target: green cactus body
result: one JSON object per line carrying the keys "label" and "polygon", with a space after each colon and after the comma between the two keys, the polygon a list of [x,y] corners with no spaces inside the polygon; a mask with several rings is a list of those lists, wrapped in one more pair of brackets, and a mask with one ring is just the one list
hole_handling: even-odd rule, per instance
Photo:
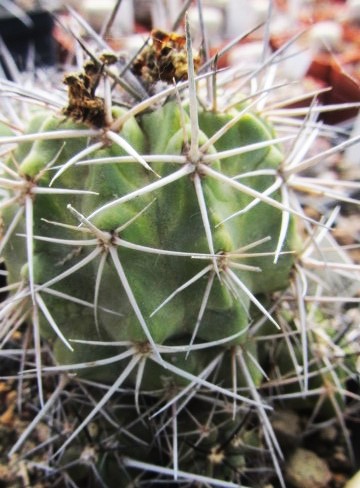
{"label": "green cactus body", "polygon": [[[201,272],[209,262],[196,258],[196,254],[206,255],[209,251],[193,181],[191,174],[153,192],[101,212],[91,222],[103,231],[114,232],[150,204],[148,209],[118,235],[126,241],[156,249],[188,253],[188,257],[165,256],[118,247],[117,253],[155,344],[170,344],[175,340],[189,341],[195,326],[208,276],[215,272],[211,268],[201,280],[177,295],[157,313],[149,318],[154,309],[172,292]],[[59,177],[55,184],[59,188],[89,190],[97,194],[68,196],[38,195],[34,196],[34,236],[79,240],[79,231],[49,224],[49,221],[70,225],[76,223],[67,208],[68,202],[86,217],[107,202],[126,195],[155,181],[154,175],[136,163],[93,164],[85,166],[72,166]],[[98,331],[95,326],[94,313],[79,305],[51,296],[45,298],[56,322],[66,337],[77,339],[92,339],[141,342],[146,339],[140,323],[131,307],[111,261],[107,255],[102,273],[98,299]],[[262,202],[246,214],[222,225],[222,220],[248,204],[251,199],[225,184],[205,176],[201,181],[212,233],[214,252],[225,256],[250,243],[270,236],[272,240],[258,247],[257,252],[272,252],[279,232],[281,213]],[[153,112],[127,121],[119,133],[139,154],[166,155],[182,155],[186,150],[178,103],[170,101]],[[248,326],[250,299],[242,292],[238,298],[221,281],[221,268],[214,281],[196,341],[203,342],[219,340],[239,333]],[[46,167],[52,160],[56,168],[84,149],[88,143],[86,138],[52,139],[36,142],[26,150],[20,147],[15,157],[24,156],[19,162],[22,174],[42,186],[49,185],[52,170]],[[35,284],[42,285],[83,259],[94,249],[79,245],[76,249],[43,240],[34,240]],[[246,264],[260,268],[262,272],[236,271],[239,278],[254,294],[269,292],[286,287],[293,260],[292,255],[286,255],[274,266],[272,256],[247,258]],[[215,162],[211,167],[231,177],[258,169],[276,169],[282,158],[279,147],[271,146],[246,155]],[[212,154],[245,145],[270,139],[270,135],[263,122],[254,115],[245,115],[209,150]],[[97,269],[103,253],[92,262],[58,283],[54,288],[88,302],[93,302]],[[200,112],[201,146],[224,124],[237,115],[236,111],[232,114]],[[94,351],[79,345],[70,353],[58,337],[56,351],[58,361],[75,363],[94,360]],[[40,129],[49,132],[77,128],[77,124],[50,115]],[[115,144],[105,144],[91,155],[91,159],[125,156],[124,150]],[[272,183],[273,177],[248,178],[247,184],[260,192]],[[154,163],[154,170],[163,178],[178,168],[165,163]],[[12,265],[19,267],[19,252],[7,251],[6,260],[10,275]],[[195,361],[191,371],[196,375],[201,369],[202,361]],[[43,333],[48,337],[50,332],[49,325],[42,319]],[[293,238],[290,233],[286,250],[290,249]],[[111,380],[108,374],[104,368],[104,380]],[[154,132],[161,128],[160,137]],[[22,252],[24,265],[27,258]],[[242,342],[245,336],[235,340]],[[191,358],[183,366],[190,365]]]}

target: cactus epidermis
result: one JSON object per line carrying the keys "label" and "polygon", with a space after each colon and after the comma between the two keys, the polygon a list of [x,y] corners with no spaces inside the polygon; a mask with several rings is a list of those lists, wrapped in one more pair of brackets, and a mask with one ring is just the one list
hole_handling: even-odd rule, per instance
{"label": "cactus epidermis", "polygon": [[[251,204],[255,197],[241,191],[240,184],[260,193],[273,184],[274,175],[256,175],[256,170],[276,170],[282,159],[281,146],[272,142],[274,137],[267,125],[256,114],[248,112],[239,117],[237,109],[222,113],[202,109],[198,111],[200,164],[189,161],[190,120],[186,110],[171,98],[159,108],[126,121],[117,135],[139,154],[152,156],[152,171],[132,158],[125,162],[120,158],[129,157],[122,143],[94,138],[91,142],[84,127],[85,136],[58,138],[59,131],[77,131],[84,126],[57,115],[49,114],[38,132],[50,134],[48,138],[21,145],[13,156],[24,178],[36,186],[74,190],[74,195],[46,193],[33,194],[33,281],[45,289],[51,285],[58,291],[95,305],[93,309],[57,296],[46,294],[45,301],[55,322],[66,338],[140,342],[151,339],[156,344],[170,344],[175,340],[183,343],[217,341],[238,334],[236,341],[243,341],[252,318],[252,308],[263,310],[260,296],[284,288],[288,283],[293,255],[283,254],[275,265],[273,255],[280,231],[282,211],[261,201],[246,212],[227,221],[228,217]],[[94,350],[76,345],[73,352],[66,352],[67,346],[58,336],[57,359],[74,363],[94,359]],[[22,254],[23,264],[27,262],[26,245],[20,254],[18,246],[6,250],[6,263],[11,278]],[[83,222],[78,229],[74,212],[89,217],[90,227]],[[86,163],[75,162],[87,149],[91,144],[96,148],[90,152]],[[283,250],[290,251],[294,239],[291,226]],[[42,316],[42,331],[47,337],[52,329]],[[239,147],[244,149],[243,154],[222,155]],[[216,136],[223,127],[237,119],[223,135]],[[206,167],[225,178],[219,178],[205,172]],[[114,109],[113,115],[121,116],[124,110]],[[236,180],[244,174],[249,174],[245,179]],[[263,142],[263,147],[250,147]]]}

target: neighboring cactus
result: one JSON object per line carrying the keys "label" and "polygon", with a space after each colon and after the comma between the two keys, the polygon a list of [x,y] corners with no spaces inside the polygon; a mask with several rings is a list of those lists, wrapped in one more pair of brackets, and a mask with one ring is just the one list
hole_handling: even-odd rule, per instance
{"label": "neighboring cactus", "polygon": [[[318,130],[323,135],[313,115],[318,109],[288,112],[308,117],[272,123],[270,109],[261,111],[271,90],[259,76],[260,68],[250,78],[258,76],[259,90],[246,94],[246,85],[233,80],[222,86],[221,73],[195,81],[194,69],[201,65],[197,55],[194,60],[189,38],[157,32],[134,64],[132,93],[120,90],[116,70],[118,59],[112,52],[91,57],[80,69],[65,76],[69,99],[64,105],[43,95],[25,100],[43,107],[30,110],[29,123],[10,112],[3,115],[2,209],[3,229],[2,250],[9,294],[0,307],[4,345],[23,322],[31,324],[35,351],[35,369],[42,408],[37,419],[46,418],[60,399],[62,414],[51,421],[57,430],[61,418],[73,424],[73,432],[64,438],[57,434],[51,448],[49,468],[71,486],[85,486],[86,480],[96,486],[147,486],[154,484],[233,486],[243,483],[259,486],[272,477],[271,466],[284,487],[281,449],[270,421],[273,409],[288,405],[312,419],[337,417],[342,429],[348,378],[355,378],[356,330],[351,325],[348,332],[333,316],[338,305],[355,303],[353,282],[359,279],[358,269],[329,234],[338,209],[316,222],[296,197],[298,191],[356,204],[355,199],[334,190],[329,182],[297,175],[328,155],[306,156]],[[62,380],[52,397],[45,399],[43,372],[76,372],[76,380]],[[51,367],[41,348],[41,337],[52,352],[56,365]],[[4,81],[3,92],[23,95],[21,89]],[[208,101],[205,86],[209,79],[214,86],[213,101]],[[19,449],[35,423],[12,448],[12,453]],[[139,102],[135,98],[137,87],[150,96]],[[276,53],[262,65],[263,72],[280,53]],[[335,182],[342,189],[352,188],[351,182]],[[349,141],[329,150],[330,155],[342,149]],[[65,387],[70,397],[62,396]]]}

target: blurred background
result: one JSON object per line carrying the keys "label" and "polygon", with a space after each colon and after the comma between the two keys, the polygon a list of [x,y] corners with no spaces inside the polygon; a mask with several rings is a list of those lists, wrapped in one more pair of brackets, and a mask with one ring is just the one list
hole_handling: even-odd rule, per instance
{"label": "blurred background", "polygon": [[[246,70],[256,66],[264,56],[264,36],[268,41],[269,49],[273,51],[290,41],[286,58],[281,64],[285,79],[297,81],[302,80],[301,89],[309,91],[333,87],[319,96],[323,104],[360,102],[360,0],[202,0],[201,5],[195,0],[0,0],[0,77],[14,79],[19,71],[34,72],[38,70],[61,66],[67,68],[79,61],[79,46],[75,37],[86,39],[89,29],[80,22],[78,13],[98,35],[117,53],[124,53],[128,59],[136,55],[146,41],[152,28],[159,28],[169,31],[184,32],[184,25],[179,19],[183,11],[187,9],[195,47],[206,57],[220,52],[231,42],[233,47],[219,58],[217,67],[222,68],[235,65]],[[324,114],[325,123],[336,124],[351,120],[356,130],[360,130],[360,118],[354,122],[358,110],[353,108]],[[246,32],[250,32],[243,40],[235,41]],[[358,151],[359,147],[355,146],[348,151]],[[268,17],[272,17],[270,23],[265,23]]]}
{"label": "blurred background", "polygon": [[[52,65],[64,60],[73,49],[74,39],[65,29],[72,22],[71,9],[79,12],[97,33],[103,34],[114,49],[134,52],[144,43],[144,34],[154,28],[181,31],[182,26],[177,23],[177,16],[183,7],[188,10],[195,43],[202,44],[202,35],[199,25],[199,10],[196,1],[174,0],[66,0],[0,0],[0,22],[1,56],[4,56],[4,49],[9,49],[19,69],[29,68],[29,62],[38,65]],[[265,21],[271,9],[271,24],[270,41],[274,49],[303,29],[307,29],[306,34],[299,39],[300,47],[309,46],[302,59],[302,63],[289,61],[289,73],[295,78],[306,73],[316,57],[324,64],[328,61],[336,64],[356,81],[360,82],[360,0],[339,1],[283,0],[202,0],[202,14],[208,48],[216,52],[228,41]],[[257,57],[262,55],[263,45],[259,42],[264,33],[259,29],[221,60],[222,64],[244,62],[256,62]],[[109,29],[105,31],[107,23],[115,7],[117,12]],[[326,73],[322,73],[322,77],[326,79]]]}

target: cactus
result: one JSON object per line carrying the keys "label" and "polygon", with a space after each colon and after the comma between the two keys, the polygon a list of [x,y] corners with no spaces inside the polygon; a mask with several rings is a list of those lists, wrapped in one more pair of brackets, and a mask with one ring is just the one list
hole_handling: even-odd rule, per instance
{"label": "cactus", "polygon": [[[347,380],[356,378],[356,324],[345,325],[339,318],[344,309],[358,304],[355,285],[360,270],[331,235],[340,208],[328,210],[327,201],[358,205],[348,192],[357,186],[350,181],[313,178],[306,171],[357,141],[349,139],[315,155],[309,152],[317,138],[333,137],[333,132],[315,119],[324,108],[313,103],[310,108],[291,109],[291,104],[317,95],[304,93],[295,99],[272,102],[282,85],[269,86],[271,73],[285,50],[274,52],[249,76],[207,70],[193,49],[187,24],[186,36],[154,30],[149,43],[121,77],[118,73],[119,59],[114,53],[90,51],[86,63],[64,76],[67,96],[59,85],[52,98],[42,90],[31,94],[14,83],[2,82],[2,92],[14,96],[10,111],[4,112],[0,140],[2,147],[2,234],[1,251],[6,272],[8,296],[1,303],[2,342],[5,346],[24,323],[34,344],[26,370],[36,377],[40,410],[9,453],[20,451],[38,423],[47,422],[54,431],[46,462],[40,469],[69,486],[146,486],[166,483],[183,486],[260,486],[276,477],[280,486],[284,486],[284,453],[272,419],[286,407],[307,418],[310,425],[333,418],[340,425],[351,459],[351,447],[342,416],[350,398],[358,398],[347,390]],[[49,394],[48,376],[59,382]],[[308,210],[313,205],[319,216]]]}

